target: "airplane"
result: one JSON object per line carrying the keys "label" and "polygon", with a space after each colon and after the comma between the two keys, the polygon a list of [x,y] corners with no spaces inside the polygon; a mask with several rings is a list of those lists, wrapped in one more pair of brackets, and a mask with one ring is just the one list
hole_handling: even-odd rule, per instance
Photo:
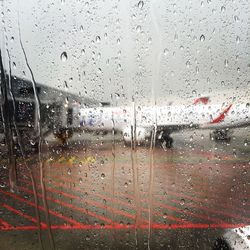
{"label": "airplane", "polygon": [[[1,80],[0,103],[1,108],[0,113],[0,133],[4,133],[4,124],[3,119],[8,120],[12,128],[16,124],[24,138],[32,138],[36,141],[38,124],[40,124],[43,136],[47,133],[53,132],[56,137],[60,139],[63,144],[75,133],[83,130],[92,131],[113,131],[122,133],[125,144],[130,144],[134,141],[138,144],[142,144],[154,137],[156,141],[160,141],[165,148],[171,148],[173,143],[171,133],[182,129],[198,128],[196,129],[212,129],[211,138],[215,140],[230,140],[230,128],[249,126],[250,122],[249,118],[250,114],[249,96],[249,91],[240,92],[228,90],[228,95],[225,94],[226,91],[221,92],[217,91],[211,95],[199,96],[193,100],[183,99],[172,101],[169,99],[167,104],[157,105],[137,105],[132,100],[131,105],[114,107],[109,106],[108,103],[100,103],[88,98],[69,93],[65,91],[31,81],[12,75],[4,69],[1,53],[0,52]],[[39,122],[38,115],[38,109],[40,109],[41,116]],[[36,95],[39,100],[40,104],[36,101]]]}
{"label": "airplane", "polygon": [[[228,91],[228,97],[221,93],[217,95],[206,95],[195,98],[196,99],[170,101],[165,105],[154,105],[149,106],[141,105],[137,105],[132,101],[130,106],[125,106],[111,107],[109,103],[101,103],[86,97],[82,97],[68,93],[62,90],[53,88],[42,84],[36,84],[36,90],[40,99],[41,123],[44,136],[49,133],[53,133],[64,145],[74,133],[83,131],[102,132],[109,132],[113,131],[122,133],[123,138],[126,145],[130,145],[134,141],[139,145],[149,141],[154,133],[156,141],[161,143],[164,148],[171,148],[173,143],[171,133],[181,130],[194,128],[201,129],[212,129],[211,139],[216,140],[230,140],[230,128],[244,127],[250,125],[250,106],[247,101],[249,94],[248,90],[231,98],[232,91]],[[35,111],[36,107],[32,82],[15,76],[11,76],[10,81],[13,87],[12,92],[14,97],[15,109],[15,120],[24,139],[34,138],[35,142],[37,118]],[[0,133],[3,133],[3,127],[0,125]],[[9,94],[7,99],[11,102]]]}
{"label": "airplane", "polygon": [[93,131],[117,131],[122,133],[125,144],[130,145],[133,140],[138,144],[142,144],[152,138],[152,133],[155,133],[155,139],[161,142],[164,148],[171,148],[173,141],[171,133],[179,130],[195,128],[200,129],[212,129],[211,139],[216,140],[230,140],[230,130],[228,129],[248,126],[250,123],[250,105],[246,101],[249,95],[248,90],[242,95],[226,98],[223,102],[223,94],[219,95],[215,98],[208,96],[201,96],[189,102],[181,103],[181,101],[171,102],[167,105],[143,106],[139,105],[137,106],[132,102],[131,106],[111,107],[99,107],[89,108],[83,107],[79,109],[79,116],[75,122],[80,123],[80,127],[84,130]]}

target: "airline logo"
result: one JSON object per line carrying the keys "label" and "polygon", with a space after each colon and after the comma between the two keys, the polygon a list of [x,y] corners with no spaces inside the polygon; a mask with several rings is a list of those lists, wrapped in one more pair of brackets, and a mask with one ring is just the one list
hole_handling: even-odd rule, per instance
{"label": "airline logo", "polygon": [[202,97],[195,99],[193,103],[195,105],[199,104],[200,103],[205,104],[206,105],[209,101],[209,97]]}
{"label": "airline logo", "polygon": [[232,104],[231,104],[224,110],[223,111],[223,112],[209,123],[210,124],[216,124],[221,122],[224,121],[225,117],[231,108],[232,106]]}

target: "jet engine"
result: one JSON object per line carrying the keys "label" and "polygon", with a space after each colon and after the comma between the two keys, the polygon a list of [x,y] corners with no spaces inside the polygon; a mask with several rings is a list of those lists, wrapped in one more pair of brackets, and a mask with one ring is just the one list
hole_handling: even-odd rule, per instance
{"label": "jet engine", "polygon": [[148,138],[149,138],[151,134],[150,131],[145,128],[141,127],[135,127],[137,128],[130,127],[126,127],[123,131],[123,137],[126,145],[127,145],[131,144],[132,140],[135,140],[137,145],[140,145],[145,143]]}

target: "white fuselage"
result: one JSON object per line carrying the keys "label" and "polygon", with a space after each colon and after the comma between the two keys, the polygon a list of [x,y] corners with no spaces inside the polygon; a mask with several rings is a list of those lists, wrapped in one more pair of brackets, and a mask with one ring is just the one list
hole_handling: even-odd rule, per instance
{"label": "white fuselage", "polygon": [[104,130],[108,131],[115,130],[123,132],[126,130],[130,130],[131,125],[137,128],[143,129],[144,133],[155,127],[163,129],[167,129],[171,132],[180,128],[185,128],[192,127],[218,129],[237,127],[245,126],[249,125],[250,109],[249,104],[243,103],[232,103],[228,102],[221,104],[211,104],[209,103],[205,104],[201,103],[185,105],[180,105],[152,106],[139,106],[135,107],[134,105],[121,107],[108,107],[86,108],[81,108],[79,114],[80,122],[80,126],[85,129],[94,131],[99,130]]}

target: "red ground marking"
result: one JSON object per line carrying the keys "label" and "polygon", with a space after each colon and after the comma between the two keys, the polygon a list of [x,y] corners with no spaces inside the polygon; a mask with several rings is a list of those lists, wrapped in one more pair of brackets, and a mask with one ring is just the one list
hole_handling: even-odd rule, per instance
{"label": "red ground marking", "polygon": [[[183,213],[183,212],[187,214],[192,215],[194,217],[196,217],[208,220],[209,221],[217,222],[218,224],[218,221],[223,222],[225,221],[216,220],[212,218],[208,218],[204,216],[195,214],[192,213],[184,210],[184,211],[175,207],[171,206],[167,206],[168,210],[176,211],[179,212]],[[177,220],[183,223],[189,223],[187,222],[182,220],[171,216],[168,218],[172,220]],[[163,205],[160,203],[154,203],[154,205],[159,206]],[[68,179],[64,177],[63,179]],[[131,198],[133,198],[132,195]],[[158,213],[158,214],[162,215],[159,213]],[[166,209],[166,206],[165,207]]]}
{"label": "red ground marking", "polygon": [[[108,206],[102,206],[101,208],[108,210],[117,214],[119,214],[132,219],[135,219],[135,215],[132,215],[123,211],[122,211],[107,207]],[[61,194],[65,196],[70,198],[75,199],[82,201],[83,199],[77,196],[66,193],[60,190],[60,191],[53,189],[53,192],[51,188],[46,188],[46,190],[56,193]],[[171,220],[176,221],[183,223],[190,223],[184,219],[180,219],[173,216],[168,215],[165,217]],[[98,195],[100,194],[96,194],[93,196],[98,196],[103,198],[107,200],[112,200],[112,199],[106,196]],[[95,206],[96,202],[88,201],[85,198],[84,200],[85,202],[91,204]],[[153,214],[161,217],[164,215],[158,212],[154,212]],[[142,208],[141,211],[146,212],[148,212],[148,209],[146,209]],[[82,192],[82,190],[76,187],[72,187],[75,189]],[[147,224],[149,222],[146,220],[142,220],[143,223]],[[60,186],[65,186],[64,184],[60,183],[57,184]],[[126,205],[125,206],[129,207],[129,204],[122,202]],[[119,202],[118,199],[117,201]],[[131,208],[131,205],[130,206]]]}
{"label": "red ground marking", "polygon": [[9,228],[13,226],[11,225],[2,219],[0,217],[0,224],[1,224],[0,228],[4,227],[2,228]]}
{"label": "red ground marking", "polygon": [[[176,212],[188,214],[192,216],[193,217],[195,217],[205,219],[208,221],[210,221],[218,223],[224,223],[225,221],[218,219],[208,218],[204,216],[198,214],[194,214],[184,210],[182,210],[172,206],[168,206],[161,203],[155,203],[152,205],[159,206],[169,209],[168,210],[176,211]],[[175,196],[179,196],[180,198],[180,195],[175,193],[176,192],[171,192],[175,194]],[[176,219],[178,218],[172,217],[174,218],[169,218],[171,219],[175,218]],[[133,198],[132,196],[128,198]],[[204,200],[200,200],[203,202],[204,202]],[[66,178],[64,177],[64,179],[68,179]]]}
{"label": "red ground marking", "polygon": [[[204,203],[204,199],[199,198],[183,194],[181,195],[178,193],[172,191],[168,191],[168,192],[173,194],[174,196],[181,197],[186,197],[191,200],[202,202]],[[221,206],[225,208],[230,208],[228,207],[235,208],[234,206],[226,205],[220,203],[219,206]],[[233,217],[235,216],[231,213],[224,214],[226,213],[223,214],[227,217]],[[132,198],[130,199],[134,198],[128,194],[127,193],[125,198]],[[214,195],[214,192],[211,192],[212,191],[207,189],[207,191],[210,191],[211,195],[213,193]],[[202,181],[196,180],[195,181],[195,182],[199,182],[203,183]],[[241,210],[242,212],[242,209],[236,207],[237,210]],[[210,221],[215,221],[215,220],[211,218]],[[220,221],[222,221],[218,219],[216,222]],[[220,211],[221,215],[222,214],[224,213]],[[198,192],[197,192],[195,193],[200,193]],[[200,208],[202,208],[201,206]],[[216,211],[215,209],[214,211]],[[218,213],[218,210],[217,211]]]}
{"label": "red ground marking", "polygon": [[[182,223],[189,223],[186,220],[177,218],[173,216],[166,216],[166,218],[167,218],[174,221],[178,221]],[[121,201],[117,199],[115,199],[113,200],[117,203],[119,203],[127,207],[134,208],[132,205]],[[112,201],[112,198],[107,197],[109,196],[104,196],[96,193],[92,195],[95,196],[102,198],[103,199],[104,199]],[[75,186],[72,188],[80,192],[82,192],[83,191],[79,188]],[[164,215],[158,212],[155,212],[152,214],[157,215],[162,217]],[[66,177],[58,177],[58,179],[64,180],[68,180],[67,179]],[[148,212],[148,209],[146,209],[142,208],[141,211],[146,212]],[[58,183],[59,186],[64,186],[64,187],[67,185],[60,183]],[[148,221],[145,221],[143,222],[148,223]]]}
{"label": "red ground marking", "polygon": [[[5,191],[4,191],[0,189],[0,192],[15,199],[27,204],[33,207],[36,207],[35,203],[29,201],[24,199],[24,198],[21,197],[9,192]],[[82,225],[82,224],[72,219],[62,215],[63,214],[60,214],[49,209],[48,212],[52,215],[53,215],[70,223],[74,225]],[[44,207],[40,206],[38,206],[39,210],[45,211]],[[32,192],[31,192],[32,194],[34,193]]]}
{"label": "red ground marking", "polygon": [[[250,219],[234,214],[228,212],[224,212],[209,208],[195,205],[190,203],[193,207],[195,206],[203,210],[207,210],[207,211],[219,214],[221,214],[227,217],[234,218],[238,218],[242,220],[245,220],[250,221]],[[188,198],[190,200],[194,201],[198,201],[204,203],[204,199],[202,199],[195,197],[183,194],[183,193],[181,194],[168,190],[168,194],[169,193],[175,196],[182,198]],[[220,206],[224,206],[225,207],[223,204],[220,204]],[[176,203],[180,203],[179,202],[175,200]],[[158,203],[159,205],[162,203]],[[172,201],[174,201],[173,199]]]}
{"label": "red ground marking", "polygon": [[[178,224],[172,224],[170,225],[153,223],[151,226],[151,229],[161,230],[165,230],[170,229],[168,230],[187,229],[205,229],[214,228],[212,229],[219,228],[223,229],[238,228],[247,226],[247,224],[226,224],[228,223],[220,224],[204,224],[200,223]],[[119,225],[103,225],[105,226],[99,225],[76,225],[72,226],[66,225],[52,225],[51,228],[53,230],[125,230],[138,228],[141,229],[148,230],[148,225],[141,225],[137,226],[133,224],[129,225],[117,224]],[[10,227],[0,227],[1,232],[2,231],[25,231],[38,230],[38,226],[18,226],[14,227],[12,226]],[[48,228],[40,228],[44,230]]]}
{"label": "red ground marking", "polygon": [[[92,201],[85,199],[83,199],[77,196],[68,193],[62,192],[64,191],[54,189],[52,188],[46,187],[46,190],[52,193],[60,194],[66,197],[73,199],[90,204],[93,206],[101,208],[101,209],[109,211],[114,213],[117,214],[121,215],[134,220],[136,216],[129,213],[112,208],[109,207],[105,205],[103,205],[97,202]],[[28,181],[24,180],[21,180],[27,184],[31,185],[32,183]],[[59,186],[62,186],[64,184],[59,184]],[[106,222],[108,221],[106,220],[105,220]],[[39,186],[40,188],[40,185]],[[146,221],[145,222],[146,224]]]}
{"label": "red ground marking", "polygon": [[[188,206],[198,208],[215,214],[220,214],[227,217],[231,218],[240,219],[244,221],[250,221],[250,218],[246,218],[242,216],[239,215],[226,212],[220,211],[213,209],[197,205],[192,203],[188,203]],[[177,203],[180,201],[175,200],[171,200],[171,202],[175,202]],[[187,203],[185,203],[186,205],[187,207]]]}
{"label": "red ground marking", "polygon": [[[206,157],[210,159],[214,159],[218,160],[219,159],[226,160],[235,159],[233,155],[229,154],[227,154],[219,152],[214,152],[202,151],[198,149],[186,150],[188,149],[182,149],[183,152],[188,154],[192,153],[192,154],[196,153],[194,154],[200,155],[204,157]],[[177,152],[178,154],[178,151]]]}
{"label": "red ground marking", "polygon": [[183,210],[179,208],[177,208],[173,206],[160,203],[156,203],[158,202],[154,203],[155,206],[159,206],[159,207],[168,209],[169,210],[173,210],[181,214],[181,213],[184,214],[191,215],[189,216],[195,217],[200,219],[204,219],[204,220],[213,222],[218,223],[225,223],[225,222],[219,219],[209,218],[206,216],[190,212],[183,209]]}
{"label": "red ground marking", "polygon": [[[203,186],[202,187],[202,191],[200,188],[200,192],[198,192],[194,190],[193,189],[191,194],[197,194],[199,195],[204,189],[204,191],[208,191],[210,195],[207,195],[207,197],[213,198],[211,197],[217,198],[219,197],[215,195],[214,191],[210,189],[206,186],[207,187]],[[230,209],[231,207],[231,209],[235,209],[240,211],[245,212],[250,209],[248,209],[239,207],[236,207],[230,204],[224,204],[220,203],[219,206]],[[238,200],[238,201],[242,202],[242,198],[238,198],[233,200]],[[202,199],[200,199],[201,202],[205,201]],[[223,192],[218,192],[218,194],[219,194]],[[200,198],[196,198],[197,200]],[[194,182],[199,182],[197,181],[196,181]],[[244,196],[243,196],[244,198],[246,197]],[[245,202],[248,203],[248,201]],[[247,207],[247,206],[248,205],[244,206]],[[218,191],[217,189],[216,192]]]}
{"label": "red ground marking", "polygon": [[[77,207],[71,204],[53,198],[48,195],[46,196],[46,200],[48,200],[63,206],[77,211],[91,216],[106,222],[112,224],[112,223],[117,224],[110,219],[106,217],[99,215],[93,212],[92,212],[80,207]],[[19,187],[20,190],[22,190],[27,193],[33,194],[34,193],[30,190],[24,187]],[[37,195],[42,198],[42,195],[38,193]]]}
{"label": "red ground marking", "polygon": [[[225,216],[230,217],[239,218],[250,221],[250,219],[249,218],[245,218],[231,213],[219,211],[217,210],[211,209],[204,207],[199,206],[199,208],[204,209],[202,210],[206,210],[210,209],[209,210],[214,212],[215,213],[219,213]],[[204,200],[196,197],[191,197],[193,196],[186,195],[182,193],[180,196],[180,194],[169,190],[168,193],[170,193],[174,195],[175,196],[182,198],[186,198],[193,201],[197,201],[205,203],[204,202]]]}
{"label": "red ground marking", "polygon": [[[2,204],[1,206],[16,214],[17,214],[26,219],[33,222],[33,223],[37,223],[37,220],[33,217],[24,213],[23,212],[12,207],[6,204]],[[40,223],[42,227],[46,227],[46,224],[42,222]]]}
{"label": "red ground marking", "polygon": [[[215,194],[215,190],[211,190],[208,186],[209,185],[202,180],[195,179],[194,178],[192,183],[197,183],[197,185],[193,186],[200,190],[200,191],[191,190],[193,191],[188,193],[191,194],[198,194],[198,195],[202,194],[202,191],[208,191],[208,194],[206,194],[207,197],[214,198],[212,197],[217,198],[217,197]],[[241,211],[245,212],[247,209],[233,206],[233,205],[228,204],[224,204],[220,203],[219,206],[230,209],[231,208]],[[190,196],[189,195],[190,199],[199,201],[204,203],[204,199],[199,198],[192,196]],[[244,198],[247,196],[242,196],[240,197],[234,198],[240,202],[242,202],[242,198]],[[216,194],[218,194],[222,193],[222,191],[216,190]],[[177,187],[176,190],[179,190],[182,192],[184,190],[180,190],[180,188],[182,187],[179,187],[179,189]],[[199,185],[198,187],[198,183],[200,185],[201,183],[201,188]],[[156,193],[154,196],[158,196]],[[168,182],[166,182],[164,183],[169,183],[169,179]],[[161,193],[160,198],[162,195]],[[170,178],[173,179],[173,177]],[[211,186],[211,185],[209,186],[210,188]],[[168,190],[167,192],[169,192]],[[187,193],[186,191],[185,193]],[[205,184],[207,185],[204,185]],[[176,196],[176,193],[175,194]]]}
{"label": "red ground marking", "polygon": [[[205,219],[208,221],[216,222],[216,223],[220,222],[224,223],[224,221],[217,219],[217,220],[212,218],[208,218],[204,216],[195,214],[192,213],[184,210],[184,211],[175,207],[171,206],[169,206],[167,207],[170,211],[171,210],[179,212],[188,214],[194,217]],[[166,216],[171,220],[173,220],[178,221],[184,223],[190,223],[185,220],[179,219],[175,217],[171,216]],[[163,207],[161,203],[154,203],[154,205],[158,206]],[[153,213],[161,216],[163,216],[163,214],[159,213]],[[147,212],[149,211],[145,209],[141,209],[143,212],[143,210]],[[63,178],[62,179],[67,180],[67,178],[65,177]],[[61,178],[60,176],[59,179],[61,179]],[[77,188],[75,187],[74,187],[75,189]],[[127,203],[126,205],[128,205]],[[166,205],[165,207],[166,209]]]}

